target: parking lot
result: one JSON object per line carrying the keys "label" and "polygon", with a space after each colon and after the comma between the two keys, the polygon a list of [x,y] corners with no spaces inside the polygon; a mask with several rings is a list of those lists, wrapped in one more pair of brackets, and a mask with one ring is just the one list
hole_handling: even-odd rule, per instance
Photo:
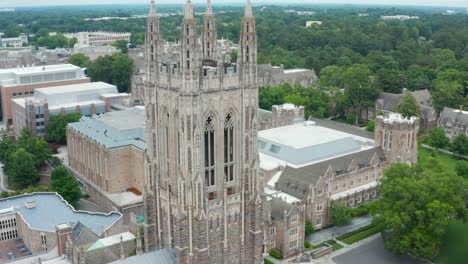
{"label": "parking lot", "polygon": [[30,251],[29,250],[24,244],[22,240],[23,239],[14,239],[12,240],[11,240],[0,242],[0,262],[11,260],[25,256],[30,255],[31,255]]}

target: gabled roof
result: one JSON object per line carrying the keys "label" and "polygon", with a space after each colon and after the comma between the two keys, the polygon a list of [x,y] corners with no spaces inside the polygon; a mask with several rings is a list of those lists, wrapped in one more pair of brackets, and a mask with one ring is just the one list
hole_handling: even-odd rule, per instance
{"label": "gabled roof", "polygon": [[359,167],[365,167],[370,165],[375,154],[381,161],[385,161],[385,155],[380,147],[375,147],[373,148],[350,154],[321,162],[298,168],[294,168],[289,166],[286,166],[277,183],[275,189],[279,190],[299,198],[303,199],[308,190],[309,186],[317,183],[321,176],[324,176],[327,171],[331,166],[337,176],[341,174],[346,173],[353,161],[357,163]]}
{"label": "gabled roof", "polygon": [[443,126],[447,126],[468,127],[468,111],[461,111],[456,109],[445,107],[443,111],[441,113],[439,119],[439,124]]}
{"label": "gabled roof", "polygon": [[279,198],[272,198],[271,203],[271,216],[276,219],[283,219],[286,212],[286,216],[290,216],[289,215],[294,208],[296,206],[285,201]]}
{"label": "gabled roof", "polygon": [[[420,106],[423,117],[427,117],[434,109],[432,105],[432,97],[429,91],[426,89],[424,90],[420,90],[411,92],[411,93]],[[377,100],[383,103],[382,106],[382,110],[390,112],[395,112],[396,108],[403,96],[403,94],[396,94],[381,92]]]}

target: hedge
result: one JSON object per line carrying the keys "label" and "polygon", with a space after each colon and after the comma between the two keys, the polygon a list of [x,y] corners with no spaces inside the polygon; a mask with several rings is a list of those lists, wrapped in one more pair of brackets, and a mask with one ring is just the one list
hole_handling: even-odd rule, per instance
{"label": "hedge", "polygon": [[283,257],[283,256],[280,252],[275,249],[272,249],[270,252],[270,256],[276,259],[282,259]]}
{"label": "hedge", "polygon": [[361,232],[348,237],[342,240],[344,243],[348,244],[352,244],[366,238],[378,233],[382,231],[380,227],[374,226],[374,227],[367,229]]}
{"label": "hedge", "polygon": [[267,259],[264,259],[264,264],[275,264],[273,262]]}
{"label": "hedge", "polygon": [[341,235],[336,237],[336,239],[341,240],[345,239],[354,235],[362,232],[369,229],[373,228],[376,225],[370,224],[372,225],[368,225],[355,230]]}

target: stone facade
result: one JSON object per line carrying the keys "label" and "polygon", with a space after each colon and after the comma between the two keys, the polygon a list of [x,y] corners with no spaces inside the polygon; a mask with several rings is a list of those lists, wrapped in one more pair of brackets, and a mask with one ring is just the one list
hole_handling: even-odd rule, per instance
{"label": "stone facade", "polygon": [[269,64],[258,65],[258,77],[259,87],[268,87],[277,86],[283,83],[289,83],[293,85],[298,84],[307,87],[313,85],[318,79],[318,78],[314,70],[304,69],[291,69],[285,70],[283,66],[273,66]]}
{"label": "stone facade", "polygon": [[381,147],[385,153],[386,159],[391,163],[405,163],[409,165],[414,165],[417,163],[418,153],[419,118],[413,117],[406,119],[400,115],[391,113],[386,116],[377,116],[376,118],[375,139],[376,145]]}
{"label": "stone facade", "polygon": [[[435,109],[432,104],[432,96],[428,90],[419,90],[419,91],[410,92],[418,103],[421,111],[420,116],[420,123],[421,131],[428,133],[431,129],[436,127],[438,118],[437,113]],[[371,120],[375,118],[378,114],[383,113],[393,113],[403,97],[403,93],[408,91],[404,88],[402,94],[380,93],[380,94],[375,103],[375,108],[368,108],[367,111],[362,111],[362,116],[360,117],[364,120]]]}
{"label": "stone facade", "polygon": [[203,33],[201,40],[197,35],[197,24],[191,2],[186,2],[179,53],[164,54],[159,28],[159,18],[152,0],[150,15],[147,20],[146,47],[147,70],[145,101],[147,113],[146,186],[145,190],[146,226],[146,250],[169,247],[176,249],[176,263],[261,263],[264,250],[264,207],[266,203],[262,185],[263,181],[258,175],[257,128],[258,85],[257,80],[257,42],[255,21],[249,0],[242,23],[238,64],[227,62],[218,52],[214,34],[216,25],[209,0],[203,23]]}
{"label": "stone facade", "polygon": [[447,137],[452,141],[456,136],[460,134],[464,134],[468,136],[468,111],[464,111],[461,105],[459,110],[446,107],[444,109],[441,113],[438,122],[439,127],[445,128],[444,129]]}
{"label": "stone facade", "polygon": [[259,131],[273,128],[278,127],[292,125],[292,124],[305,121],[304,108],[303,106],[295,106],[292,104],[285,104],[281,105],[272,105],[272,111],[262,110],[264,109],[258,109],[258,129]]}

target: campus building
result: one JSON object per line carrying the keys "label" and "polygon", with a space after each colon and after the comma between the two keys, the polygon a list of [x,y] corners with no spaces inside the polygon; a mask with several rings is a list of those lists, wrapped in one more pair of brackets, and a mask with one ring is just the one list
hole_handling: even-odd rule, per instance
{"label": "campus building", "polygon": [[0,199],[0,248],[4,244],[14,240],[20,239],[24,242],[24,247],[32,254],[40,254],[54,250],[58,250],[59,255],[65,254],[65,242],[74,230],[80,226],[84,226],[96,237],[101,238],[117,234],[124,230],[122,223],[122,215],[117,212],[112,212],[108,214],[85,212],[87,211],[77,211],[70,205],[59,195],[55,193],[32,193],[8,198]]}
{"label": "campus building", "polygon": [[131,33],[118,32],[113,32],[97,31],[95,32],[86,32],[70,33],[64,34],[65,37],[70,38],[77,38],[78,42],[77,43],[78,47],[95,46],[93,47],[103,46],[107,46],[119,40],[123,40],[130,44]]}
{"label": "campus building", "polygon": [[6,69],[0,70],[0,91],[2,115],[4,122],[12,123],[13,114],[12,99],[28,97],[34,95],[36,89],[48,87],[60,86],[84,83],[89,83],[90,79],[85,74],[84,69],[70,64],[64,64],[62,65],[38,66]]}
{"label": "campus building", "polygon": [[36,89],[31,97],[17,98],[12,100],[13,106],[13,125],[16,136],[19,136],[22,129],[27,128],[31,130],[35,135],[41,136],[45,135],[50,116],[63,114],[76,113],[80,113],[85,116],[103,113],[110,111],[113,105],[123,105],[130,95],[124,93],[118,93],[116,86],[101,82],[94,82],[92,83],[85,83],[70,85]]}
{"label": "campus building", "polygon": [[26,34],[20,34],[20,36],[11,38],[2,38],[1,34],[0,37],[0,47],[11,47],[18,48],[29,45],[28,44],[28,35]]}
{"label": "campus building", "polygon": [[82,184],[86,192],[106,210],[117,210],[124,214],[124,223],[129,223],[131,214],[143,215],[143,198],[142,193],[145,189],[144,174],[145,128],[145,112],[143,107],[137,107],[131,109],[84,117],[79,122],[70,124],[67,130],[67,141],[69,166],[73,171]]}
{"label": "campus building", "polygon": [[464,111],[462,106],[460,106],[460,109],[454,109],[447,107],[441,112],[438,122],[439,127],[442,127],[445,131],[447,137],[452,141],[456,136],[460,134],[464,134],[468,137],[468,111]]}

